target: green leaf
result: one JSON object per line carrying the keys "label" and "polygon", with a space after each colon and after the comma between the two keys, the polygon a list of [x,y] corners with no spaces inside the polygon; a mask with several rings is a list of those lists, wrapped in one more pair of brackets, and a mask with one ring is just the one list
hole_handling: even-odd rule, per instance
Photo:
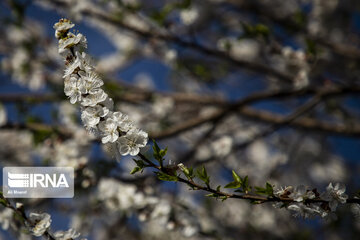
{"label": "green leaf", "polygon": [[178,181],[178,177],[177,176],[173,176],[166,174],[162,172],[155,172],[159,180],[168,181]]}
{"label": "green leaf", "polygon": [[0,198],[0,204],[6,207],[7,206],[7,202],[4,198]]}
{"label": "green leaf", "polygon": [[133,159],[133,160],[136,164],[137,166],[133,168],[131,172],[130,173],[130,174],[134,174],[139,171],[141,171],[142,172],[145,166],[145,162],[142,160]]}
{"label": "green leaf", "polygon": [[166,148],[159,151],[159,154],[162,159],[166,154],[168,149],[168,148],[167,146]]}
{"label": "green leaf", "polygon": [[210,178],[208,175],[206,170],[204,166],[202,166],[201,170],[199,169],[197,169],[197,174],[200,179],[208,186],[209,186]]}
{"label": "green leaf", "polygon": [[204,196],[208,197],[212,197],[216,198],[220,196],[219,195],[214,193],[210,193],[212,194],[208,194]]}
{"label": "green leaf", "polygon": [[241,187],[241,183],[239,182],[233,181],[235,182],[231,182],[224,186],[224,188],[240,188]]}
{"label": "green leaf", "polygon": [[131,174],[135,174],[137,172],[143,170],[139,167],[138,166],[134,167],[134,169],[129,173]]}
{"label": "green leaf", "polygon": [[247,193],[248,193],[248,192],[251,188],[249,185],[248,175],[247,177],[246,175],[243,180],[242,178],[242,187],[244,192]]}
{"label": "green leaf", "polygon": [[256,191],[256,193],[269,196],[273,196],[273,186],[269,183],[267,181],[265,188],[261,187],[255,187]]}
{"label": "green leaf", "polygon": [[233,169],[232,171],[232,177],[233,175],[234,182],[241,183],[242,182],[241,179]]}
{"label": "green leaf", "polygon": [[270,31],[268,27],[265,25],[261,24],[258,24],[255,26],[255,30],[258,35],[261,35],[265,37],[269,35]]}
{"label": "green leaf", "polygon": [[159,156],[160,150],[160,149],[155,140],[153,140],[153,148],[154,154],[158,154]]}
{"label": "green leaf", "polygon": [[269,183],[267,181],[266,186],[266,190],[268,194],[272,196],[273,194],[273,186]]}
{"label": "green leaf", "polygon": [[153,154],[154,158],[158,161],[161,167],[163,166],[164,157],[166,154],[168,149],[167,147],[164,149],[160,149],[160,148],[157,144],[155,140],[153,140]]}

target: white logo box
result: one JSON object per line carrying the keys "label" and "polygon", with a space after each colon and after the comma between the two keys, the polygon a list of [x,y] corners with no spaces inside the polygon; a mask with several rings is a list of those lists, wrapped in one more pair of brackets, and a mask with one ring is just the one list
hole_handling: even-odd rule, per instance
{"label": "white logo box", "polygon": [[7,198],[73,198],[74,194],[74,169],[71,167],[3,167],[3,195]]}

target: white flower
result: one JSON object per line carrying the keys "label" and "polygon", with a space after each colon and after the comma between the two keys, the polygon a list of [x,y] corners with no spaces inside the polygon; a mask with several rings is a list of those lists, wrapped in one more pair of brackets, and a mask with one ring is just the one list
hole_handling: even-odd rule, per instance
{"label": "white flower", "polygon": [[285,187],[281,187],[281,188],[274,191],[274,195],[278,197],[287,197],[293,192],[293,188],[292,186],[289,186]]}
{"label": "white flower", "polygon": [[53,27],[55,30],[60,31],[65,31],[70,29],[74,27],[76,25],[74,24],[69,20],[67,19],[62,18],[64,19],[60,19],[59,22],[55,23]]}
{"label": "white flower", "polygon": [[133,122],[129,119],[127,115],[120,112],[114,112],[112,116],[112,119],[117,122],[117,124],[120,130],[124,132],[128,132],[129,130],[133,128]]}
{"label": "white flower", "polygon": [[215,156],[220,157],[224,157],[230,153],[232,149],[233,141],[233,139],[229,136],[224,136],[211,143],[211,148],[213,149]]}
{"label": "white flower", "polygon": [[75,60],[71,61],[66,67],[63,78],[65,78],[65,79],[72,74],[77,70],[80,68],[81,64],[81,59],[79,58],[75,58]]}
{"label": "white flower", "polygon": [[96,73],[92,72],[87,72],[81,71],[78,73],[84,81],[84,83],[82,86],[82,92],[86,94],[93,94],[104,84],[102,80],[100,79]]}
{"label": "white flower", "polygon": [[[107,97],[107,94],[101,89],[99,88],[94,90],[91,92],[93,93],[83,98],[81,104],[84,106],[91,106],[93,107],[99,103],[105,101]],[[83,89],[82,87],[81,89]]]}
{"label": "white flower", "polygon": [[4,106],[0,103],[0,126],[5,125],[7,121],[7,116],[6,111]]}
{"label": "white flower", "polygon": [[75,51],[75,59],[71,59],[73,60],[68,64],[63,77],[64,79],[75,72],[77,73],[79,70],[83,70],[84,71],[89,72],[93,71],[93,67],[91,64],[91,60],[89,56],[84,52],[80,53],[79,51]]}
{"label": "white flower", "polygon": [[139,152],[141,147],[145,147],[147,143],[148,139],[148,134],[145,132],[139,129],[132,129],[125,135],[119,138],[118,142],[119,146],[119,150],[121,155],[126,155],[130,154],[132,156],[136,156]]}
{"label": "white flower", "polygon": [[192,7],[180,11],[180,18],[182,22],[186,25],[190,25],[192,24],[198,19],[199,15],[199,9],[196,7]]}
{"label": "white flower", "polygon": [[294,192],[292,192],[289,196],[291,199],[292,197],[294,201],[301,202],[305,200],[306,199],[311,199],[315,198],[315,193],[312,191],[308,191],[304,185],[300,185],[295,188]]}
{"label": "white flower", "polygon": [[91,62],[92,62],[91,57],[84,52],[80,53],[81,52],[77,51],[75,53],[77,59],[79,59],[81,64],[80,67],[81,70],[88,72],[92,72],[94,69]]}
{"label": "white flower", "polygon": [[3,230],[7,230],[9,228],[11,221],[12,223],[13,218],[13,214],[14,214],[13,210],[12,210],[8,208],[4,208],[0,213],[0,220],[1,226]]}
{"label": "white flower", "polygon": [[82,93],[81,91],[83,83],[82,82],[81,78],[78,78],[75,74],[64,80],[64,91],[66,96],[70,97],[70,102],[73,104],[77,102],[77,101],[81,101],[82,97]]}
{"label": "white flower", "polygon": [[117,129],[117,123],[114,119],[110,118],[107,118],[106,121],[104,121],[100,122],[99,127],[100,131],[101,131],[103,136],[102,139],[102,143],[112,142],[112,143],[116,141],[118,139],[119,135],[119,133]]}
{"label": "white flower", "polygon": [[50,227],[51,221],[51,217],[49,214],[45,213],[40,214],[34,213],[30,213],[29,218],[30,222],[31,222],[36,225],[32,228],[31,229],[32,235],[37,236],[42,236],[46,230]]}
{"label": "white flower", "polygon": [[108,97],[101,103],[104,107],[105,107],[109,109],[109,110],[113,110],[114,106],[114,103],[112,98]]}
{"label": "white flower", "polygon": [[260,52],[260,47],[259,43],[254,40],[250,39],[246,39],[240,40],[233,37],[225,37],[227,38],[222,38],[218,40],[217,45],[218,49],[228,52],[231,56],[232,57],[238,60],[250,60],[255,61],[258,56]]}
{"label": "white flower", "polygon": [[345,194],[346,189],[345,185],[339,183],[335,184],[335,188],[332,184],[333,183],[329,183],[328,187],[326,188],[326,192],[325,192],[321,194],[321,198],[324,200],[329,201],[329,206],[332,211],[335,211],[337,207],[338,203],[342,203],[342,204],[346,203],[346,199],[349,197]]}
{"label": "white flower", "polygon": [[76,34],[78,35],[71,34],[73,33],[68,33],[67,38],[61,39],[59,41],[59,53],[62,54],[67,53],[69,49],[69,48],[77,46],[86,48],[87,46],[87,41],[85,37],[80,33]]}
{"label": "white flower", "polygon": [[120,209],[124,210],[128,210],[131,208],[143,208],[147,204],[149,204],[150,199],[146,198],[143,193],[137,191],[136,186],[131,184],[124,184],[117,181],[113,179],[102,178],[98,185],[98,198],[105,202],[105,206],[113,210]]}
{"label": "white flower", "polygon": [[88,107],[82,112],[81,117],[82,120],[85,126],[90,127],[94,127],[100,122],[100,118],[103,117],[104,117],[109,113],[109,109],[106,108],[99,105],[97,105],[93,107]]}
{"label": "white flower", "polygon": [[60,21],[55,24],[54,24],[53,28],[56,30],[55,33],[55,37],[58,38],[59,38],[68,32],[68,30],[74,27],[75,25],[70,20],[66,19],[60,19]]}
{"label": "white flower", "polygon": [[329,214],[317,205],[314,204],[306,205],[302,203],[298,203],[296,204],[290,204],[287,208],[287,209],[295,212],[294,216],[296,217],[311,218],[317,215],[322,216],[320,217],[325,217]]}
{"label": "white flower", "polygon": [[58,231],[54,233],[54,235],[55,239],[60,240],[65,240],[74,239],[80,236],[80,233],[77,233],[74,229],[70,228],[69,230],[65,231]]}

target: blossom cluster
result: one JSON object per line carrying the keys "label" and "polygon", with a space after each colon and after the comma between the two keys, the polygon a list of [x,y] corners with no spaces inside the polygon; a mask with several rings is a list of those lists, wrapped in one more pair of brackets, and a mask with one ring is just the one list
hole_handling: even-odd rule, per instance
{"label": "blossom cluster", "polygon": [[[337,205],[346,203],[348,197],[345,193],[346,188],[345,185],[338,183],[334,186],[331,182],[327,187],[325,192],[319,194],[316,189],[311,190],[303,185],[298,186],[294,188],[290,186],[280,189],[274,192],[274,195],[278,197],[284,197],[293,199],[296,203],[287,204],[286,208],[291,211],[295,212],[294,216],[300,216],[306,218],[317,216],[326,217],[331,217],[330,213],[336,211]],[[308,202],[305,200],[314,200],[319,198],[327,202],[327,204],[320,202]],[[280,203],[275,205],[275,207],[282,207],[284,203]]]}
{"label": "blossom cluster", "polygon": [[142,130],[138,129],[125,113],[113,112],[113,101],[104,91],[101,87],[103,86],[104,82],[95,72],[89,56],[83,50],[87,48],[87,39],[80,33],[75,34],[68,31],[75,26],[72,22],[66,19],[62,19],[54,25],[55,35],[59,40],[59,53],[64,57],[66,67],[64,75],[64,89],[65,95],[69,97],[72,104],[79,102],[82,108],[81,118],[86,128],[100,137],[103,144],[110,144],[122,155],[137,155],[142,147],[146,146],[148,139],[148,134]]}
{"label": "blossom cluster", "polygon": [[[46,231],[50,228],[51,222],[52,222],[50,214],[46,213],[30,213],[29,218],[30,223],[34,225],[30,228],[30,230],[31,234],[38,237],[44,235]],[[57,231],[53,234],[52,235],[54,239],[58,240],[62,240],[77,239],[80,235],[80,233],[77,233],[74,229],[70,228],[69,230],[65,231]],[[83,239],[81,240],[85,240],[87,239]]]}
{"label": "blossom cluster", "polygon": [[[37,213],[31,212],[26,220],[26,226],[30,234],[37,237],[49,235],[53,238],[50,239],[61,240],[72,240],[77,239],[81,234],[77,232],[72,228],[66,231],[57,231],[53,233],[50,233],[50,227],[52,222],[51,215],[45,212],[43,213]],[[19,226],[13,222],[17,215],[14,215],[14,209],[8,208],[4,208],[0,213],[0,221],[2,229],[6,230],[10,227],[13,229],[18,231]],[[16,203],[16,210],[23,211],[23,203]],[[27,236],[21,233],[21,239],[28,239]],[[80,240],[86,240],[84,237]]]}

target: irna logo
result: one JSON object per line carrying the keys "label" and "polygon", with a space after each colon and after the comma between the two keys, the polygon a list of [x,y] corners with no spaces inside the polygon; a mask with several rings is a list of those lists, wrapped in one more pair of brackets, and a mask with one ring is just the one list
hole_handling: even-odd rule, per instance
{"label": "irna logo", "polygon": [[33,188],[40,187],[45,188],[49,187],[49,186],[58,188],[61,187],[69,187],[69,185],[64,174],[52,174],[52,176],[49,174],[26,174],[12,173],[8,172],[8,183],[9,187],[20,188],[18,187],[24,188],[28,187]]}
{"label": "irna logo", "polygon": [[5,167],[3,170],[3,193],[5,197],[10,198],[72,198],[74,194],[74,169],[69,167]]}

